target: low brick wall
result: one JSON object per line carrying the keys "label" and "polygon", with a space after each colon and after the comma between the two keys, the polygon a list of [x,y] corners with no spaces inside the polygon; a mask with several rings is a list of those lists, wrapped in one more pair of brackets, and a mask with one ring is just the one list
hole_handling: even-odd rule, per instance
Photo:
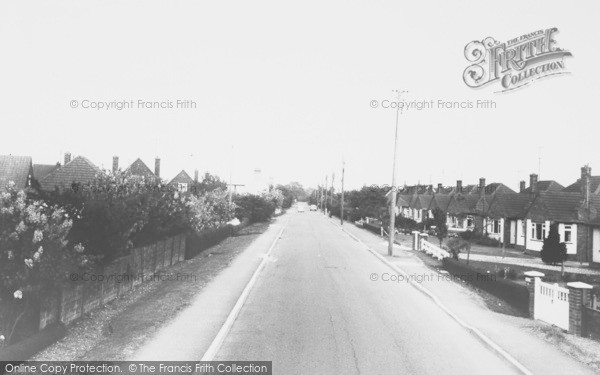
{"label": "low brick wall", "polygon": [[110,264],[93,272],[70,275],[71,282],[65,283],[60,291],[46,296],[41,302],[39,329],[43,329],[50,324],[60,321],[65,324],[69,323],[113,300],[145,281],[149,280],[160,270],[185,260],[186,239],[184,235],[177,235],[147,246],[133,249],[130,255],[117,259]]}

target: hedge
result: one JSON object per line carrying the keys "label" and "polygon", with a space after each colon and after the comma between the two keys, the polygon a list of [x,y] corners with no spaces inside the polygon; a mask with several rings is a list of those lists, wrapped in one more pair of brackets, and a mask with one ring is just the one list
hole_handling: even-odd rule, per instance
{"label": "hedge", "polygon": [[443,258],[443,268],[451,274],[460,278],[478,288],[488,292],[493,295],[502,299],[513,306],[526,313],[529,311],[529,293],[526,286],[514,282],[510,280],[498,278],[493,274],[489,274],[485,271],[450,258]]}
{"label": "hedge", "polygon": [[208,229],[202,232],[189,234],[186,239],[185,259],[190,259],[196,256],[205,250],[219,243],[225,239],[234,235],[240,230],[249,224],[249,219],[244,218],[239,225],[235,226],[229,224],[216,228]]}

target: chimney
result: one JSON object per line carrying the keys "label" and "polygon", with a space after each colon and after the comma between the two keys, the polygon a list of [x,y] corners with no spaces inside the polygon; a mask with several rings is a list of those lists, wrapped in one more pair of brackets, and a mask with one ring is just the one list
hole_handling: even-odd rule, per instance
{"label": "chimney", "polygon": [[156,157],[155,160],[155,165],[154,174],[157,176],[155,177],[160,177],[160,158]]}
{"label": "chimney", "polygon": [[461,193],[462,191],[462,180],[457,180],[456,185],[456,191],[457,193]]}
{"label": "chimney", "polygon": [[199,171],[196,169],[194,172],[194,182],[197,183],[198,183],[199,179]]}
{"label": "chimney", "polygon": [[587,165],[585,165],[585,166],[581,168],[581,191],[582,193],[584,206],[589,209],[590,205],[590,186],[591,168]]}
{"label": "chimney", "polygon": [[71,154],[70,152],[66,152],[64,156],[64,163],[65,165],[71,161]]}
{"label": "chimney", "polygon": [[538,175],[536,174],[530,174],[530,185],[531,193],[533,194],[537,193],[537,189]]}
{"label": "chimney", "polygon": [[524,192],[526,189],[526,181],[520,181],[519,190],[519,192]]}
{"label": "chimney", "polygon": [[116,174],[119,168],[119,157],[117,156],[113,156],[112,168],[112,172]]}
{"label": "chimney", "polygon": [[442,183],[438,183],[437,186],[437,193],[441,193],[443,189]]}
{"label": "chimney", "polygon": [[485,191],[486,183],[486,182],[485,178],[480,178],[479,181],[479,189],[480,195],[483,195]]}

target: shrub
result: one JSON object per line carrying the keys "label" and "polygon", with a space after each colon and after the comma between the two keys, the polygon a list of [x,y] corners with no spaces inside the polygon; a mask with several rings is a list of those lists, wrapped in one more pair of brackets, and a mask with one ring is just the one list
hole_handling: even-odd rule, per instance
{"label": "shrub", "polygon": [[235,211],[235,216],[239,218],[248,218],[251,223],[268,221],[272,216],[277,206],[276,201],[271,197],[267,195],[243,194],[245,195],[236,195],[234,201],[236,206]]}
{"label": "shrub", "polygon": [[548,236],[544,240],[542,248],[540,255],[543,262],[549,264],[555,264],[563,262],[567,259],[567,251],[565,242],[560,243],[560,237],[558,231],[558,224],[554,223],[550,226],[550,230]]}
{"label": "shrub", "polygon": [[0,333],[8,344],[15,342],[19,332],[19,324],[22,319],[35,313],[40,296],[52,290],[67,274],[87,265],[91,258],[83,254],[85,248],[80,244],[68,246],[66,239],[72,227],[72,221],[64,210],[56,206],[50,206],[41,201],[27,198],[25,192],[14,190],[14,184],[10,184],[0,195],[0,276]]}

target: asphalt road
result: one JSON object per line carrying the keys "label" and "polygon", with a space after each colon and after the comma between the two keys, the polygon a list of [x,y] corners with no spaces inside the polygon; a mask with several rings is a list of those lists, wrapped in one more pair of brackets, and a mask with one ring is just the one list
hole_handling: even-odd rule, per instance
{"label": "asphalt road", "polygon": [[499,374],[515,373],[514,369],[443,312],[428,298],[408,284],[381,280],[393,277],[392,271],[319,213],[314,212],[292,213],[286,216],[291,220],[214,360],[271,360],[275,374],[466,374],[474,373]]}

